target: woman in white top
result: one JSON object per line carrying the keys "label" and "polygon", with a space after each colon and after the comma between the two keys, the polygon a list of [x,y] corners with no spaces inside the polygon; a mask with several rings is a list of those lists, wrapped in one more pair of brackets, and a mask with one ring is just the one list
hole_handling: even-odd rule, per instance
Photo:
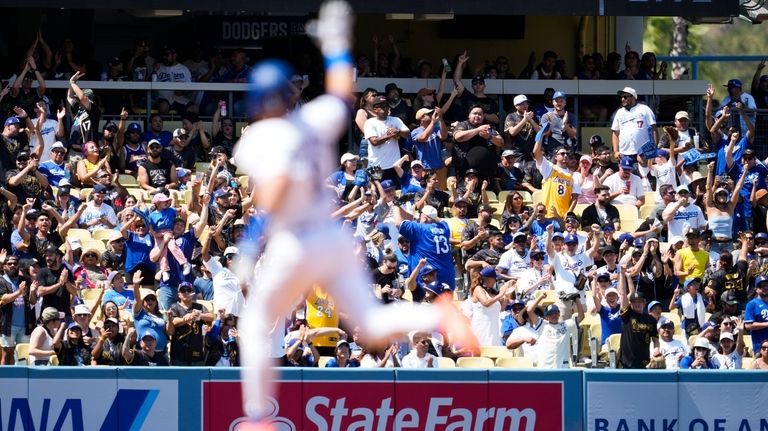
{"label": "woman in white top", "polygon": [[502,345],[500,330],[500,319],[499,314],[506,306],[512,290],[508,289],[508,285],[504,285],[500,291],[496,292],[495,288],[496,282],[496,273],[494,268],[489,266],[478,272],[473,273],[472,280],[472,309],[471,328],[481,346],[497,346]]}
{"label": "woman in white top", "polygon": [[59,312],[55,307],[46,307],[41,314],[41,324],[34,329],[30,337],[29,356],[29,365],[41,366],[48,365],[51,357],[56,356],[56,348],[60,347],[64,331],[66,325],[62,324]]}
{"label": "woman in white top", "polygon": [[242,307],[245,300],[241,287],[240,281],[238,277],[231,269],[239,257],[239,251],[237,247],[231,246],[226,248],[220,261],[209,254],[210,244],[212,233],[202,245],[201,257],[207,268],[210,271],[213,282],[213,290],[214,294],[213,303],[215,310],[224,309],[227,314],[232,314],[236,317],[240,316]]}
{"label": "woman in white top", "polygon": [[721,332],[719,343],[718,352],[713,358],[713,361],[719,369],[742,369],[742,364],[743,342],[740,331],[738,338],[740,342],[736,343],[731,332]]}
{"label": "woman in white top", "polygon": [[581,189],[581,193],[578,195],[577,204],[594,204],[596,200],[595,188],[600,186],[600,178],[593,175],[590,170],[592,163],[592,158],[587,155],[582,155],[579,161],[578,171],[573,174],[574,183],[578,184]]}

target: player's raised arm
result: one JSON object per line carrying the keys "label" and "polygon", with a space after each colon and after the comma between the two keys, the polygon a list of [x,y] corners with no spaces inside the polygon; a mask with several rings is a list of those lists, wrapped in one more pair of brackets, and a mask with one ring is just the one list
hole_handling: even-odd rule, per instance
{"label": "player's raised arm", "polygon": [[310,23],[308,31],[318,45],[323,55],[326,69],[326,92],[344,99],[352,100],[353,90],[353,61],[350,51],[354,18],[351,8],[345,1],[331,1],[326,3],[320,8],[318,19]]}

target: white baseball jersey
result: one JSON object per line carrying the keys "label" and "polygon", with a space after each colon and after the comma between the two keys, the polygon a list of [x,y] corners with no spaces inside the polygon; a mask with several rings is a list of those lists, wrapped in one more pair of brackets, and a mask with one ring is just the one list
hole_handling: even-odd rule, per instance
{"label": "white baseball jersey", "polygon": [[271,216],[270,229],[290,229],[298,227],[316,225],[319,220],[327,220],[330,213],[329,204],[332,198],[330,189],[323,186],[326,173],[334,169],[333,155],[337,139],[347,126],[348,108],[342,100],[334,96],[325,95],[317,98],[289,116],[264,120],[251,124],[241,138],[234,151],[236,164],[259,185],[281,176],[287,176],[292,180],[282,204]]}
{"label": "white baseball jersey", "polygon": [[631,155],[640,153],[640,148],[650,139],[648,127],[656,124],[655,116],[652,110],[647,106],[643,104],[637,104],[630,109],[620,108],[616,113],[611,128],[612,131],[619,133],[619,153],[627,155]]}

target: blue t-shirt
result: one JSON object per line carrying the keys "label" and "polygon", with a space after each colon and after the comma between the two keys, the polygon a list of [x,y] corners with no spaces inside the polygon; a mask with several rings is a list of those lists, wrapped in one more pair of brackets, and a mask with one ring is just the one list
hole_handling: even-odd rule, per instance
{"label": "blue t-shirt", "polygon": [[128,303],[127,307],[131,307],[134,302],[134,295],[132,290],[125,289],[121,292],[117,292],[116,290],[110,289],[104,293],[102,300],[102,305],[109,301],[114,302],[118,307],[122,307],[127,301]]}
{"label": "blue t-shirt", "polygon": [[160,211],[155,210],[150,213],[149,218],[150,224],[152,228],[155,232],[166,230],[172,230],[177,213],[176,209],[172,207],[168,207]]}
{"label": "blue t-shirt", "polygon": [[155,244],[154,238],[150,234],[146,234],[142,239],[136,233],[130,232],[125,244],[126,254],[125,270],[127,273],[133,271],[138,265],[143,264],[150,270],[154,271],[156,267],[155,264],[150,261],[149,255]]}
{"label": "blue t-shirt", "polygon": [[[728,169],[725,154],[725,150],[729,142],[728,135],[721,135],[720,141],[716,144],[717,148],[716,153],[716,165],[715,174],[719,176],[727,173],[730,175],[732,170],[734,170],[734,166]],[[733,159],[735,162],[740,161],[744,151],[749,147],[749,143],[745,135],[734,147],[733,155]],[[740,163],[734,163],[735,165]]]}
{"label": "blue t-shirt", "polygon": [[424,191],[424,189],[421,185],[420,181],[412,176],[409,172],[404,172],[403,176],[400,178],[401,194],[412,193],[420,193]]}
{"label": "blue t-shirt", "polygon": [[[757,297],[747,303],[745,311],[744,320],[745,323],[761,323],[768,322],[768,303]],[[753,352],[760,352],[760,346],[764,340],[768,339],[768,328],[764,329],[751,330]]]}
{"label": "blue t-shirt", "polygon": [[196,293],[202,295],[203,299],[207,301],[213,301],[213,283],[211,279],[207,279],[200,277],[194,280],[193,285],[195,288]]}
{"label": "blue t-shirt", "polygon": [[406,278],[410,276],[411,270],[409,263],[409,255],[404,254],[398,247],[394,252],[394,254],[397,260],[397,270],[399,274]]}
{"label": "blue t-shirt", "polygon": [[425,169],[434,170],[444,167],[442,159],[442,154],[443,144],[439,137],[440,131],[440,124],[436,123],[431,134],[425,142],[419,142],[415,139],[424,132],[425,127],[418,127],[411,132],[411,137],[413,142],[413,146],[417,159],[421,161]]}
{"label": "blue t-shirt", "polygon": [[450,240],[451,233],[448,225],[444,220],[437,223],[419,223],[407,220],[402,222],[399,228],[399,234],[411,241],[411,249],[409,266],[414,269],[420,259],[425,258],[428,264],[436,269],[438,282],[447,284],[453,291],[455,287],[454,270]]}
{"label": "blue t-shirt", "polygon": [[[334,357],[327,361],[324,367],[329,368],[333,368],[340,367],[337,362],[336,358]],[[347,362],[346,367],[351,367],[352,368],[356,367],[360,367],[360,363],[356,360],[350,358]]]}
{"label": "blue t-shirt", "polygon": [[161,351],[166,347],[167,339],[165,329],[165,321],[162,316],[156,316],[148,312],[142,308],[140,312],[134,315],[134,326],[137,332],[137,341],[147,329],[153,329],[156,333],[158,337],[156,351]]}
{"label": "blue t-shirt", "polygon": [[602,305],[599,314],[601,322],[601,345],[605,343],[609,336],[613,334],[621,334],[622,330],[622,320],[620,314],[620,305],[618,305],[614,308],[610,308],[606,305]]}
{"label": "blue t-shirt", "polygon": [[67,172],[64,168],[64,165],[59,165],[51,160],[47,160],[49,161],[42,162],[38,167],[39,172],[47,178],[50,185],[55,187],[59,187],[59,182],[67,177]]}
{"label": "blue t-shirt", "polygon": [[[26,308],[24,302],[24,296],[22,295],[14,300],[12,308],[12,313],[11,326],[14,328],[26,328]],[[6,274],[1,277],[9,282],[13,287],[12,291],[14,292],[18,291],[18,284],[20,278],[12,279]]]}
{"label": "blue t-shirt", "polygon": [[[34,257],[27,251],[21,251],[16,249],[16,244],[22,241],[22,238],[18,230],[14,229],[12,232],[10,240],[11,240],[11,250],[13,255],[18,257],[19,260],[24,259],[29,259]],[[29,235],[34,236],[37,230],[33,230]]]}
{"label": "blue t-shirt", "polygon": [[[680,369],[690,369],[694,359],[691,355],[687,355],[681,359],[680,364]],[[707,369],[714,369],[718,368],[711,359],[707,359],[704,368]]]}

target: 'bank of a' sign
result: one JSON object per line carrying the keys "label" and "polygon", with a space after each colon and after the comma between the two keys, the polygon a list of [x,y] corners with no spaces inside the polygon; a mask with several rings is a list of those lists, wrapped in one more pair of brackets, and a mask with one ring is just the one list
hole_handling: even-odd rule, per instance
{"label": "'bank of a' sign", "polygon": [[[477,430],[500,431],[542,431],[563,430],[563,384],[559,382],[501,382],[497,383],[443,382],[369,382],[361,381],[329,382],[306,381],[302,383],[294,382],[282,382],[278,398],[273,407],[272,415],[276,431],[299,431],[303,430],[334,431],[356,430],[361,431],[417,430],[422,431]],[[231,381],[204,382],[204,403],[210,403],[202,425],[205,431],[235,431],[242,418],[240,383]]]}

